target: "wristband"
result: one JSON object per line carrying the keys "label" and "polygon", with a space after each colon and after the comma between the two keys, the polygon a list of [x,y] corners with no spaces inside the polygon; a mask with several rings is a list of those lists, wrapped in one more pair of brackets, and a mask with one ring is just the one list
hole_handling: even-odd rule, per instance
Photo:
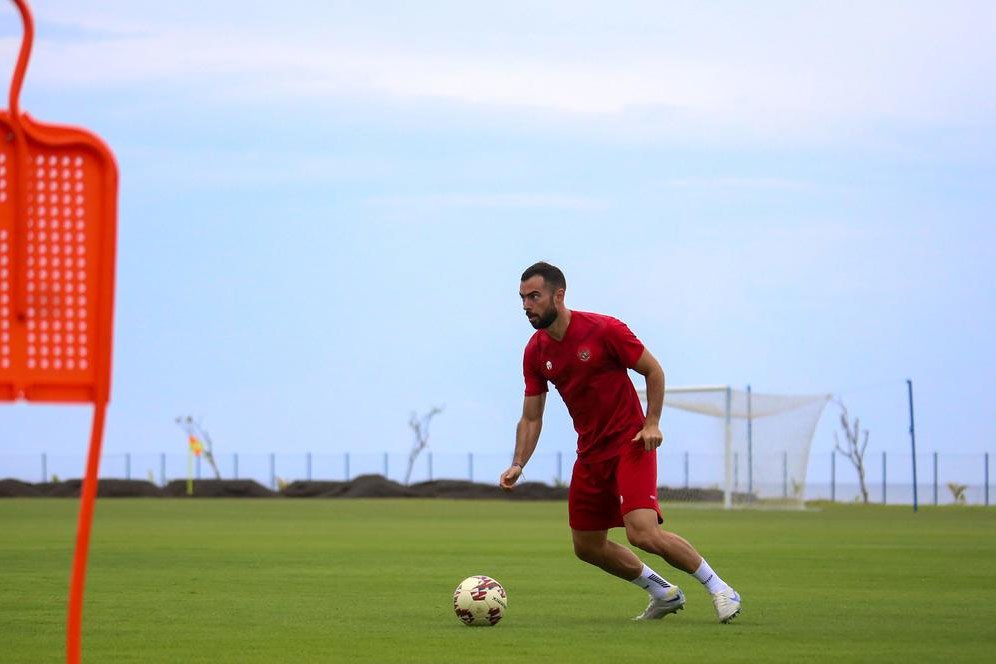
{"label": "wristband", "polygon": [[511,466],[520,468],[520,470],[523,470],[524,468],[523,464],[516,462],[512,462]]}

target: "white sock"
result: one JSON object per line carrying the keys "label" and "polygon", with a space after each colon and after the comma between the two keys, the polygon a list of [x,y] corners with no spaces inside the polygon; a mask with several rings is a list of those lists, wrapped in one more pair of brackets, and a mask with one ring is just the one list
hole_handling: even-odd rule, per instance
{"label": "white sock", "polygon": [[693,576],[702,583],[712,595],[719,591],[729,587],[712,569],[707,562],[703,559],[698,569],[694,572]]}
{"label": "white sock", "polygon": [[672,585],[646,565],[644,565],[641,574],[630,582],[647,591],[654,599],[660,599],[665,597],[667,589]]}

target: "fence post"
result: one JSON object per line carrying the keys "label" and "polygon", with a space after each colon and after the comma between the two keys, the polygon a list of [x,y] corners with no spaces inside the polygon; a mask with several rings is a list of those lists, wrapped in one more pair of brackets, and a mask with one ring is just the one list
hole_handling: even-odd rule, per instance
{"label": "fence post", "polygon": [[753,476],[753,455],[752,406],[752,395],[750,383],[746,386],[747,404],[747,486],[748,501],[752,502],[754,497]]}
{"label": "fence post", "polygon": [[912,387],[912,381],[907,378],[908,394],[908,401],[910,420],[910,425],[909,429],[911,444],[911,456],[913,484],[913,509],[914,513],[918,511],[918,489],[917,485],[918,481],[917,475],[916,456],[915,437],[914,414]]}
{"label": "fence post", "polygon": [[830,498],[831,502],[835,502],[835,450],[831,450],[831,459],[830,494]]}
{"label": "fence post", "polygon": [[41,455],[42,480],[42,482],[48,482],[47,461],[47,454],[43,452]]}
{"label": "fence post", "polygon": [[987,451],[984,455],[984,484],[985,488],[984,492],[985,502],[985,506],[989,507],[989,455]]}
{"label": "fence post", "polygon": [[233,453],[233,479],[239,479],[239,458],[238,453]]}
{"label": "fence post", "polygon": [[344,461],[345,481],[351,481],[350,464],[350,455],[347,451],[344,455]]}
{"label": "fence post", "polygon": [[131,457],[130,453],[125,453],[125,479],[130,481],[131,477]]}
{"label": "fence post", "polygon": [[933,503],[935,506],[938,505],[938,453],[935,451],[933,454]]}
{"label": "fence post", "polygon": [[886,451],[883,450],[882,455],[882,503],[887,505],[887,460]]}
{"label": "fence post", "polygon": [[468,465],[469,481],[473,483],[473,453],[469,451],[468,456]]}
{"label": "fence post", "polygon": [[689,454],[687,450],[684,453],[684,488],[687,489],[689,488]]}

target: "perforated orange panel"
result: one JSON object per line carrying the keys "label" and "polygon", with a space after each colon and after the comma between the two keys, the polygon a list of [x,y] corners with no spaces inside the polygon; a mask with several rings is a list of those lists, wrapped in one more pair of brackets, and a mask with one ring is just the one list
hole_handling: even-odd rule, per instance
{"label": "perforated orange panel", "polygon": [[[0,399],[24,399],[39,401],[94,402],[100,393],[106,394],[109,370],[111,303],[113,284],[114,199],[116,195],[116,170],[112,159],[97,139],[78,129],[39,124],[22,115],[23,132],[8,130],[15,138],[13,146],[8,142],[0,156],[0,311]],[[0,130],[6,123],[6,114],[0,113]]]}
{"label": "perforated orange panel", "polygon": [[92,348],[87,334],[93,323],[92,309],[88,307],[87,292],[93,290],[93,279],[86,269],[93,257],[88,255],[84,207],[86,192],[83,157],[78,154],[58,154],[52,151],[41,151],[28,155],[32,167],[28,182],[26,252],[26,369],[37,370],[39,378],[49,375],[61,383],[70,377],[88,378]]}
{"label": "perforated orange panel", "polygon": [[12,325],[13,259],[12,234],[13,219],[10,213],[8,169],[8,150],[0,152],[0,376],[9,373],[12,360]]}

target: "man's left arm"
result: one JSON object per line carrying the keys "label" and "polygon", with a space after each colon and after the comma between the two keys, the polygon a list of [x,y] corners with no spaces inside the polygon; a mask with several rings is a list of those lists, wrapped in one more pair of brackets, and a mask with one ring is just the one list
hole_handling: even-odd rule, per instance
{"label": "man's left arm", "polygon": [[663,440],[663,436],[659,426],[663,405],[665,386],[665,378],[663,370],[657,359],[645,348],[633,369],[644,377],[646,381],[646,389],[647,409],[645,423],[640,432],[631,441],[638,442],[642,440],[645,450],[650,451],[660,446]]}

